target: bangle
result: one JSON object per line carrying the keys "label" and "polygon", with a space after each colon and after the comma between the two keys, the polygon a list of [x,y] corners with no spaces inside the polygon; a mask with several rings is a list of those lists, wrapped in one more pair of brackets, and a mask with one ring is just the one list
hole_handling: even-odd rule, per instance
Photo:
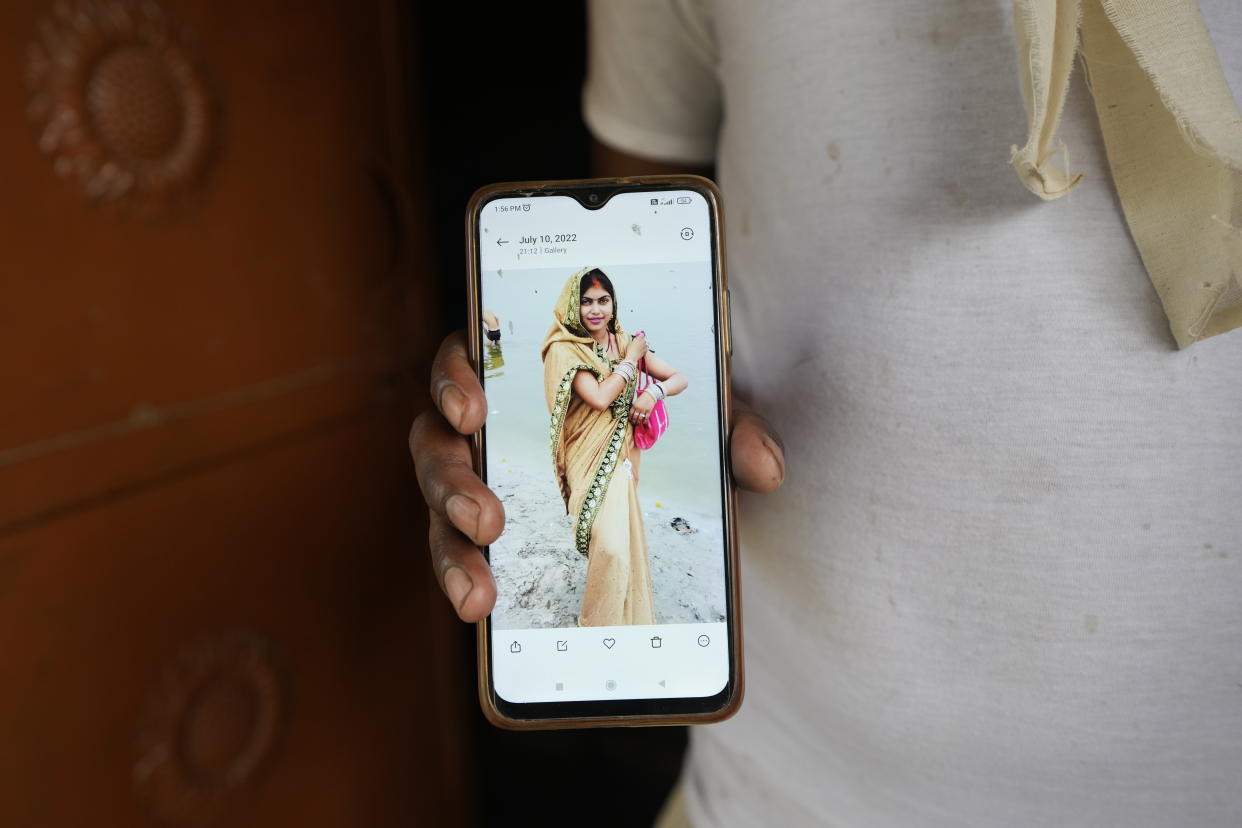
{"label": "bangle", "polygon": [[651,386],[659,389],[660,395],[660,400],[666,399],[667,395],[667,391],[663,385],[661,381],[657,381]]}
{"label": "bangle", "polygon": [[627,361],[622,361],[613,367],[613,373],[621,375],[627,382],[635,380],[636,375],[636,370],[634,366]]}

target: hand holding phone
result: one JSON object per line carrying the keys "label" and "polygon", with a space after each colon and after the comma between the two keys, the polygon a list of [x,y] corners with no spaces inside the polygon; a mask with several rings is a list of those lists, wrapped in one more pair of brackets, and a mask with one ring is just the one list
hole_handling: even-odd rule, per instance
{"label": "hand holding phone", "polygon": [[[491,612],[495,599],[495,586],[489,566],[478,547],[492,543],[503,531],[504,511],[502,504],[470,468],[471,449],[468,439],[484,425],[487,401],[467,354],[465,330],[458,331],[443,339],[431,369],[430,384],[435,408],[421,413],[412,424],[408,444],[431,520],[429,550],[432,567],[448,601],[463,622],[475,624]],[[730,443],[734,479],[741,488],[758,493],[774,492],[784,479],[784,452],[773,426],[735,399],[733,427]],[[451,515],[446,504],[455,496],[466,497],[472,505]]]}
{"label": "hand holding phone", "polygon": [[[473,434],[482,423],[487,410],[478,378],[465,353],[473,349],[481,374],[501,375],[506,370],[516,370],[513,349],[501,359],[499,352],[509,346],[515,314],[501,309],[500,318],[511,320],[503,341],[493,313],[483,332],[477,325],[466,343],[459,334],[447,339],[433,369],[432,390],[440,411],[421,415],[411,432],[411,447],[433,518],[431,552],[443,586],[464,620],[476,620],[492,603],[495,587],[475,544],[486,545],[496,540],[503,511],[494,495],[464,467],[463,460],[469,456],[467,445],[458,434]],[[760,491],[775,489],[783,476],[783,457],[774,436],[759,417],[741,412],[732,440],[733,467],[741,484]],[[601,687],[598,698],[558,705],[553,697],[541,709],[507,710],[492,718],[508,726],[545,726],[552,724],[629,723],[654,720],[652,714],[583,715],[587,706],[600,713],[602,707],[617,709]],[[626,344],[624,357],[638,359],[644,355],[645,338],[636,336]],[[540,234],[532,233],[505,242],[518,241],[533,250]],[[647,645],[652,651],[673,646],[656,634]],[[597,645],[615,656],[622,648],[618,638],[612,636],[613,648],[606,647],[607,637]],[[699,365],[696,374],[700,392],[706,391],[705,381],[708,376]],[[518,657],[519,641],[508,642],[506,656]],[[683,711],[665,719],[705,720]],[[642,310],[641,297],[630,291],[632,309]],[[488,652],[502,648],[489,637],[483,640]],[[629,698],[620,707],[641,708],[643,702]],[[558,639],[554,652],[566,652],[567,641]],[[586,319],[587,324],[600,323],[597,313]],[[547,311],[545,298],[539,308],[540,317]],[[640,284],[636,277],[629,278],[631,289]],[[555,254],[559,239],[549,244]],[[487,333],[487,342],[473,333]],[[709,719],[718,709],[705,711]],[[648,702],[660,694],[646,696]]]}

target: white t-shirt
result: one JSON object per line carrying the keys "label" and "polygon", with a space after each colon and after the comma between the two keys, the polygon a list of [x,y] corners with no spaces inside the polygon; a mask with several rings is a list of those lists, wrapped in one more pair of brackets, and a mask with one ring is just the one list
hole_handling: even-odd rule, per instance
{"label": "white t-shirt", "polygon": [[[748,700],[735,720],[695,731],[684,781],[691,818],[702,826],[1238,826],[1242,818],[1242,330],[1177,350],[1115,198],[1091,101],[1078,75],[1060,132],[1083,182],[1067,198],[1045,204],[1026,191],[1008,165],[1009,147],[1026,137],[1009,0],[627,2],[592,7],[592,55],[583,108],[600,140],[638,156],[717,163],[727,209],[737,385],[779,429],[789,449],[786,483],[777,495],[741,499]],[[1203,8],[1234,91],[1242,89],[1242,4],[1211,0]]]}

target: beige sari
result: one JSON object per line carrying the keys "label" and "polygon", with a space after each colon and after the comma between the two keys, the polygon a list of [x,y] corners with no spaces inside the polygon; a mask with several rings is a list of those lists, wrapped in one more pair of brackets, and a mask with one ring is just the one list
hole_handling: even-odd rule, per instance
{"label": "beige sari", "polygon": [[[590,371],[600,382],[612,374],[612,361],[581,324],[579,284],[585,269],[570,277],[556,303],[553,324],[542,346],[546,400],[551,416],[550,439],[555,474],[568,512],[573,518],[573,541],[578,552],[588,557],[586,581],[578,622],[580,626],[607,626],[655,623],[647,543],[630,457],[634,449],[629,414],[635,392],[633,380],[606,411],[595,411],[573,392],[572,383],[578,371]],[[616,321],[617,347],[623,352],[631,339]]]}

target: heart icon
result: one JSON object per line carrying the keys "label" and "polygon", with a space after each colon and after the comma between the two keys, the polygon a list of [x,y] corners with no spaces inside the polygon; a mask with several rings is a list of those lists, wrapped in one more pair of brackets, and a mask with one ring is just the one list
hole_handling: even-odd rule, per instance
{"label": "heart icon", "polygon": [[604,638],[603,641],[604,646],[609,649],[613,647],[615,643],[615,639],[611,638]]}

